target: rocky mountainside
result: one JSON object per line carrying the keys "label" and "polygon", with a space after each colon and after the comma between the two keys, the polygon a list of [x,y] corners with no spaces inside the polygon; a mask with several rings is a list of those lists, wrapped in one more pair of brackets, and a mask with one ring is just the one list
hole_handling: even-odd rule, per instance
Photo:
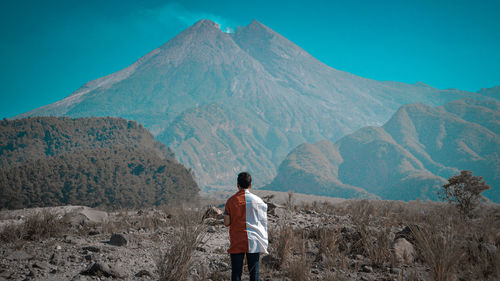
{"label": "rocky mountainside", "polygon": [[191,174],[186,168],[176,161],[172,153],[162,144],[156,141],[150,133],[136,122],[113,118],[77,118],[38,117],[11,121],[3,120],[0,124],[0,208],[21,208],[77,204],[114,208],[154,206],[180,200],[187,201],[196,198],[198,194],[198,187]]}
{"label": "rocky mountainside", "polygon": [[163,45],[147,54],[132,65],[118,72],[87,83],[65,99],[18,116],[116,116],[140,122],[176,153],[180,162],[194,170],[196,178],[201,185],[213,187],[234,186],[234,176],[236,171],[249,170],[255,177],[255,185],[259,186],[269,182],[276,173],[277,167],[291,149],[304,142],[313,142],[323,139],[333,141],[366,125],[381,125],[402,105],[413,102],[419,102],[431,105],[441,105],[448,101],[466,97],[483,97],[479,94],[455,90],[440,90],[422,83],[410,84],[394,82],[383,82],[367,79],[334,69],[322,63],[293,43],[256,20],[232,34],[222,32],[213,21],[201,20]]}
{"label": "rocky mountainside", "polygon": [[272,183],[267,188],[275,190],[292,190],[299,192],[314,194],[323,194],[328,191],[329,195],[350,198],[356,195],[336,190],[340,184],[353,186],[386,199],[396,200],[437,199],[436,191],[451,176],[462,170],[472,170],[475,176],[482,176],[492,188],[484,194],[495,202],[500,202],[500,137],[499,132],[500,102],[494,100],[484,101],[467,99],[450,102],[441,107],[432,107],[421,104],[411,104],[400,108],[387,123],[380,127],[366,127],[342,138],[334,144],[328,141],[300,145],[287,156],[280,166],[278,174]]}

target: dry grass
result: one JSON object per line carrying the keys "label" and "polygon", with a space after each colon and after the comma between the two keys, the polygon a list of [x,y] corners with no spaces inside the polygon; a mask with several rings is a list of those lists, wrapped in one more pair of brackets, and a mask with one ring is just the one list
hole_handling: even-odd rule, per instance
{"label": "dry grass", "polygon": [[389,263],[393,262],[393,255],[391,249],[391,242],[389,233],[391,229],[383,227],[378,230],[374,230],[369,231],[366,227],[362,225],[358,225],[358,230],[360,234],[364,250],[366,255],[371,261],[372,265],[380,268]]}
{"label": "dry grass", "polygon": [[414,236],[420,253],[430,269],[433,280],[440,281],[445,281],[454,280],[456,270],[454,269],[460,262],[464,254],[458,243],[458,239],[456,230],[452,225],[448,225],[441,229],[433,225],[427,228],[422,227],[418,228],[411,228],[412,232]]}
{"label": "dry grass", "polygon": [[298,257],[295,257],[289,261],[286,267],[286,276],[293,280],[309,280],[311,264],[311,262],[308,258],[306,253],[305,240],[302,238],[295,238],[299,248],[299,253]]}
{"label": "dry grass", "polygon": [[70,227],[69,223],[59,217],[55,214],[47,211],[43,211],[27,217],[22,223],[16,224],[11,224],[4,227],[0,234],[0,240],[4,242],[13,242],[23,240],[37,241],[43,239],[60,236],[68,231]]}
{"label": "dry grass", "polygon": [[287,263],[292,253],[292,248],[294,241],[294,235],[293,231],[291,227],[281,227],[278,231],[278,236],[274,240],[275,242],[273,251],[275,252],[278,260],[278,267],[281,268]]}
{"label": "dry grass", "polygon": [[185,222],[170,240],[170,246],[167,250],[160,254],[156,264],[159,275],[159,281],[170,281],[177,280],[182,281],[187,279],[190,270],[193,266],[191,262],[193,254],[196,249],[202,242],[205,236],[206,230],[205,226],[201,224],[193,224],[192,221],[186,220]]}

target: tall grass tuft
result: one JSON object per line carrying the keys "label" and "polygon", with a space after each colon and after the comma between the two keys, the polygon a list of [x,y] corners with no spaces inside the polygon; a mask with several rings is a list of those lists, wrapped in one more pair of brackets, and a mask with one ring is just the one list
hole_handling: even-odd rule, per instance
{"label": "tall grass tuft", "polygon": [[170,241],[170,247],[165,252],[161,253],[156,264],[160,281],[171,281],[175,280],[182,281],[187,279],[190,270],[193,265],[191,264],[192,257],[197,247],[204,241],[206,232],[206,227],[198,221],[201,216],[188,216],[183,216],[184,220],[177,232]]}

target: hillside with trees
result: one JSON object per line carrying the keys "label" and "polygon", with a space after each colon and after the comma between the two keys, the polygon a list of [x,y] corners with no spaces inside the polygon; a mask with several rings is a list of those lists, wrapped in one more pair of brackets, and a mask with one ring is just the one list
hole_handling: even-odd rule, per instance
{"label": "hillside with trees", "polygon": [[73,205],[100,206],[111,208],[140,207],[164,204],[196,198],[199,189],[190,171],[176,161],[172,152],[152,136],[149,132],[136,122],[115,118],[70,118],[40,117],[9,121],[5,120],[0,122],[0,201],[0,208],[17,208],[50,206],[71,204]]}

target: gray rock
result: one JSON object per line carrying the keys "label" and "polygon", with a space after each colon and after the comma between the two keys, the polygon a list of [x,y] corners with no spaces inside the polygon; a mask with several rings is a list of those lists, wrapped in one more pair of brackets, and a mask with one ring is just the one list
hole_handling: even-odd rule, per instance
{"label": "gray rock", "polygon": [[96,253],[101,251],[100,250],[98,247],[94,246],[84,246],[86,247],[82,247],[82,249],[88,251]]}
{"label": "gray rock", "polygon": [[119,278],[123,278],[125,275],[124,276],[122,272],[118,272],[122,270],[120,269],[114,268],[109,267],[107,264],[101,263],[94,263],[89,267],[81,272],[80,273],[80,274],[90,276],[106,277]]}
{"label": "gray rock", "polygon": [[390,271],[390,273],[399,275],[401,273],[401,269],[399,268],[391,268]]}
{"label": "gray rock", "polygon": [[211,233],[215,233],[216,231],[215,227],[214,226],[210,226],[207,228],[207,232]]}
{"label": "gray rock", "polygon": [[362,272],[370,273],[373,272],[373,268],[372,267],[367,265],[363,265],[361,269]]}
{"label": "gray rock", "polygon": [[138,277],[146,277],[144,276],[152,277],[152,275],[148,270],[144,270],[144,269],[138,272],[133,276]]}
{"label": "gray rock", "polygon": [[393,246],[394,252],[396,258],[399,263],[406,263],[408,264],[413,263],[416,257],[416,252],[414,246],[408,241],[404,238],[399,238],[394,242]]}
{"label": "gray rock", "polygon": [[36,268],[44,270],[48,269],[51,266],[46,262],[42,261],[38,261],[32,264],[32,268]]}
{"label": "gray rock", "polygon": [[18,261],[23,260],[29,260],[33,258],[33,255],[21,250],[12,252],[8,255],[7,255],[6,259],[9,260],[13,261],[14,260]]}
{"label": "gray rock", "polygon": [[119,234],[112,234],[111,238],[110,239],[109,244],[116,246],[122,246],[127,245],[127,239],[123,236],[125,235]]}
{"label": "gray rock", "polygon": [[217,208],[212,206],[213,207],[208,208],[204,215],[203,214],[202,220],[204,220],[208,218],[212,218],[215,219],[224,212]]}

